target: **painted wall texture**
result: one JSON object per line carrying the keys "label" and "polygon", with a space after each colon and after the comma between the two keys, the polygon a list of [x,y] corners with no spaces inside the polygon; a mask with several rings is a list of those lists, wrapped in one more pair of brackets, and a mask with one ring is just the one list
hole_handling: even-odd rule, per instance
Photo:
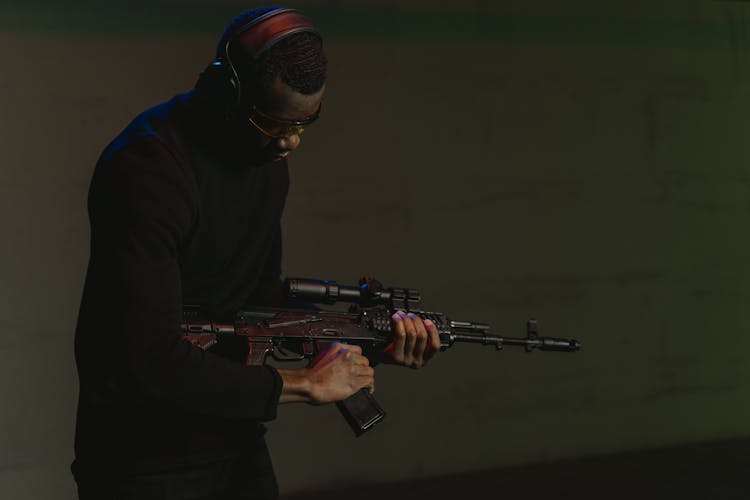
{"label": "painted wall texture", "polygon": [[[507,335],[522,335],[526,317],[537,317],[542,335],[580,338],[585,348],[573,356],[460,346],[437,358],[422,372],[385,367],[378,370],[378,397],[390,415],[374,432],[355,440],[333,407],[283,406],[268,437],[283,491],[431,476],[503,466],[750,435],[749,318],[747,314],[750,240],[745,233],[750,206],[747,131],[750,125],[750,8],[737,1],[617,8],[601,3],[564,8],[556,2],[473,2],[457,6],[412,0],[408,2],[299,2],[324,31],[331,66],[324,114],[292,159],[292,188],[285,217],[285,274],[353,281],[366,272],[389,284],[421,288],[427,307],[460,318],[489,322]],[[0,351],[0,492],[6,498],[75,498],[70,474],[77,385],[72,349],[73,333],[88,255],[88,226],[84,204],[90,173],[101,149],[139,111],[190,87],[210,59],[218,32],[244,4],[164,1],[121,3],[19,6],[0,2],[0,133],[3,154],[0,169],[0,315],[5,323]]]}

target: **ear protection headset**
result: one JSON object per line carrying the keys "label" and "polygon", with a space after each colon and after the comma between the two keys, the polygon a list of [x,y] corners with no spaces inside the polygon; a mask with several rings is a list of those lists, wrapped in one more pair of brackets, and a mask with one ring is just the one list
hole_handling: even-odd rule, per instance
{"label": "ear protection headset", "polygon": [[240,43],[245,51],[252,60],[257,60],[263,53],[288,36],[302,32],[308,32],[321,36],[308,18],[296,10],[282,7],[277,7],[238,27],[226,36],[226,43],[217,50],[217,57],[200,75],[196,88],[200,90],[204,89],[211,95],[220,95],[224,112],[228,117],[237,112],[243,99],[242,86],[238,72],[231,59],[230,50],[235,43]]}

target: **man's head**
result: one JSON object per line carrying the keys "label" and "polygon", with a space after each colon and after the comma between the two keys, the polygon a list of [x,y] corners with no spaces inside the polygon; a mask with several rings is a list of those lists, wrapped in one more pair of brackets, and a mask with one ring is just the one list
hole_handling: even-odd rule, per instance
{"label": "man's head", "polygon": [[275,7],[264,7],[243,12],[231,22],[220,39],[217,49],[217,60],[223,64],[227,80],[226,89],[232,120],[248,143],[249,154],[263,160],[280,159],[299,146],[301,131],[318,117],[324,93],[327,61],[322,47],[322,39],[308,19],[296,11]]}

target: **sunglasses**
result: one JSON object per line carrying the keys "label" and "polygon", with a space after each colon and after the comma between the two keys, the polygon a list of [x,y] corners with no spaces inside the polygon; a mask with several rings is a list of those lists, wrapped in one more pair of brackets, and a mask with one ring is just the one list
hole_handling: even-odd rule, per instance
{"label": "sunglasses", "polygon": [[248,120],[258,131],[267,136],[273,138],[283,138],[295,135],[301,134],[305,128],[316,121],[319,117],[322,106],[322,101],[316,112],[309,117],[302,120],[285,120],[273,117],[263,112],[254,105],[251,108]]}

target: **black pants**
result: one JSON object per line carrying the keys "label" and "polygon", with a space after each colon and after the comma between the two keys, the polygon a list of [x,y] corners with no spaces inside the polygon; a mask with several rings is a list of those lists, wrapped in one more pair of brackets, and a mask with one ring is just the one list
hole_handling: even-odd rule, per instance
{"label": "black pants", "polygon": [[149,474],[126,476],[113,480],[101,481],[100,479],[82,480],[78,483],[79,500],[272,500],[278,498],[278,488],[269,455],[264,442],[262,447],[253,451],[251,455],[205,464],[186,467],[156,474]]}

